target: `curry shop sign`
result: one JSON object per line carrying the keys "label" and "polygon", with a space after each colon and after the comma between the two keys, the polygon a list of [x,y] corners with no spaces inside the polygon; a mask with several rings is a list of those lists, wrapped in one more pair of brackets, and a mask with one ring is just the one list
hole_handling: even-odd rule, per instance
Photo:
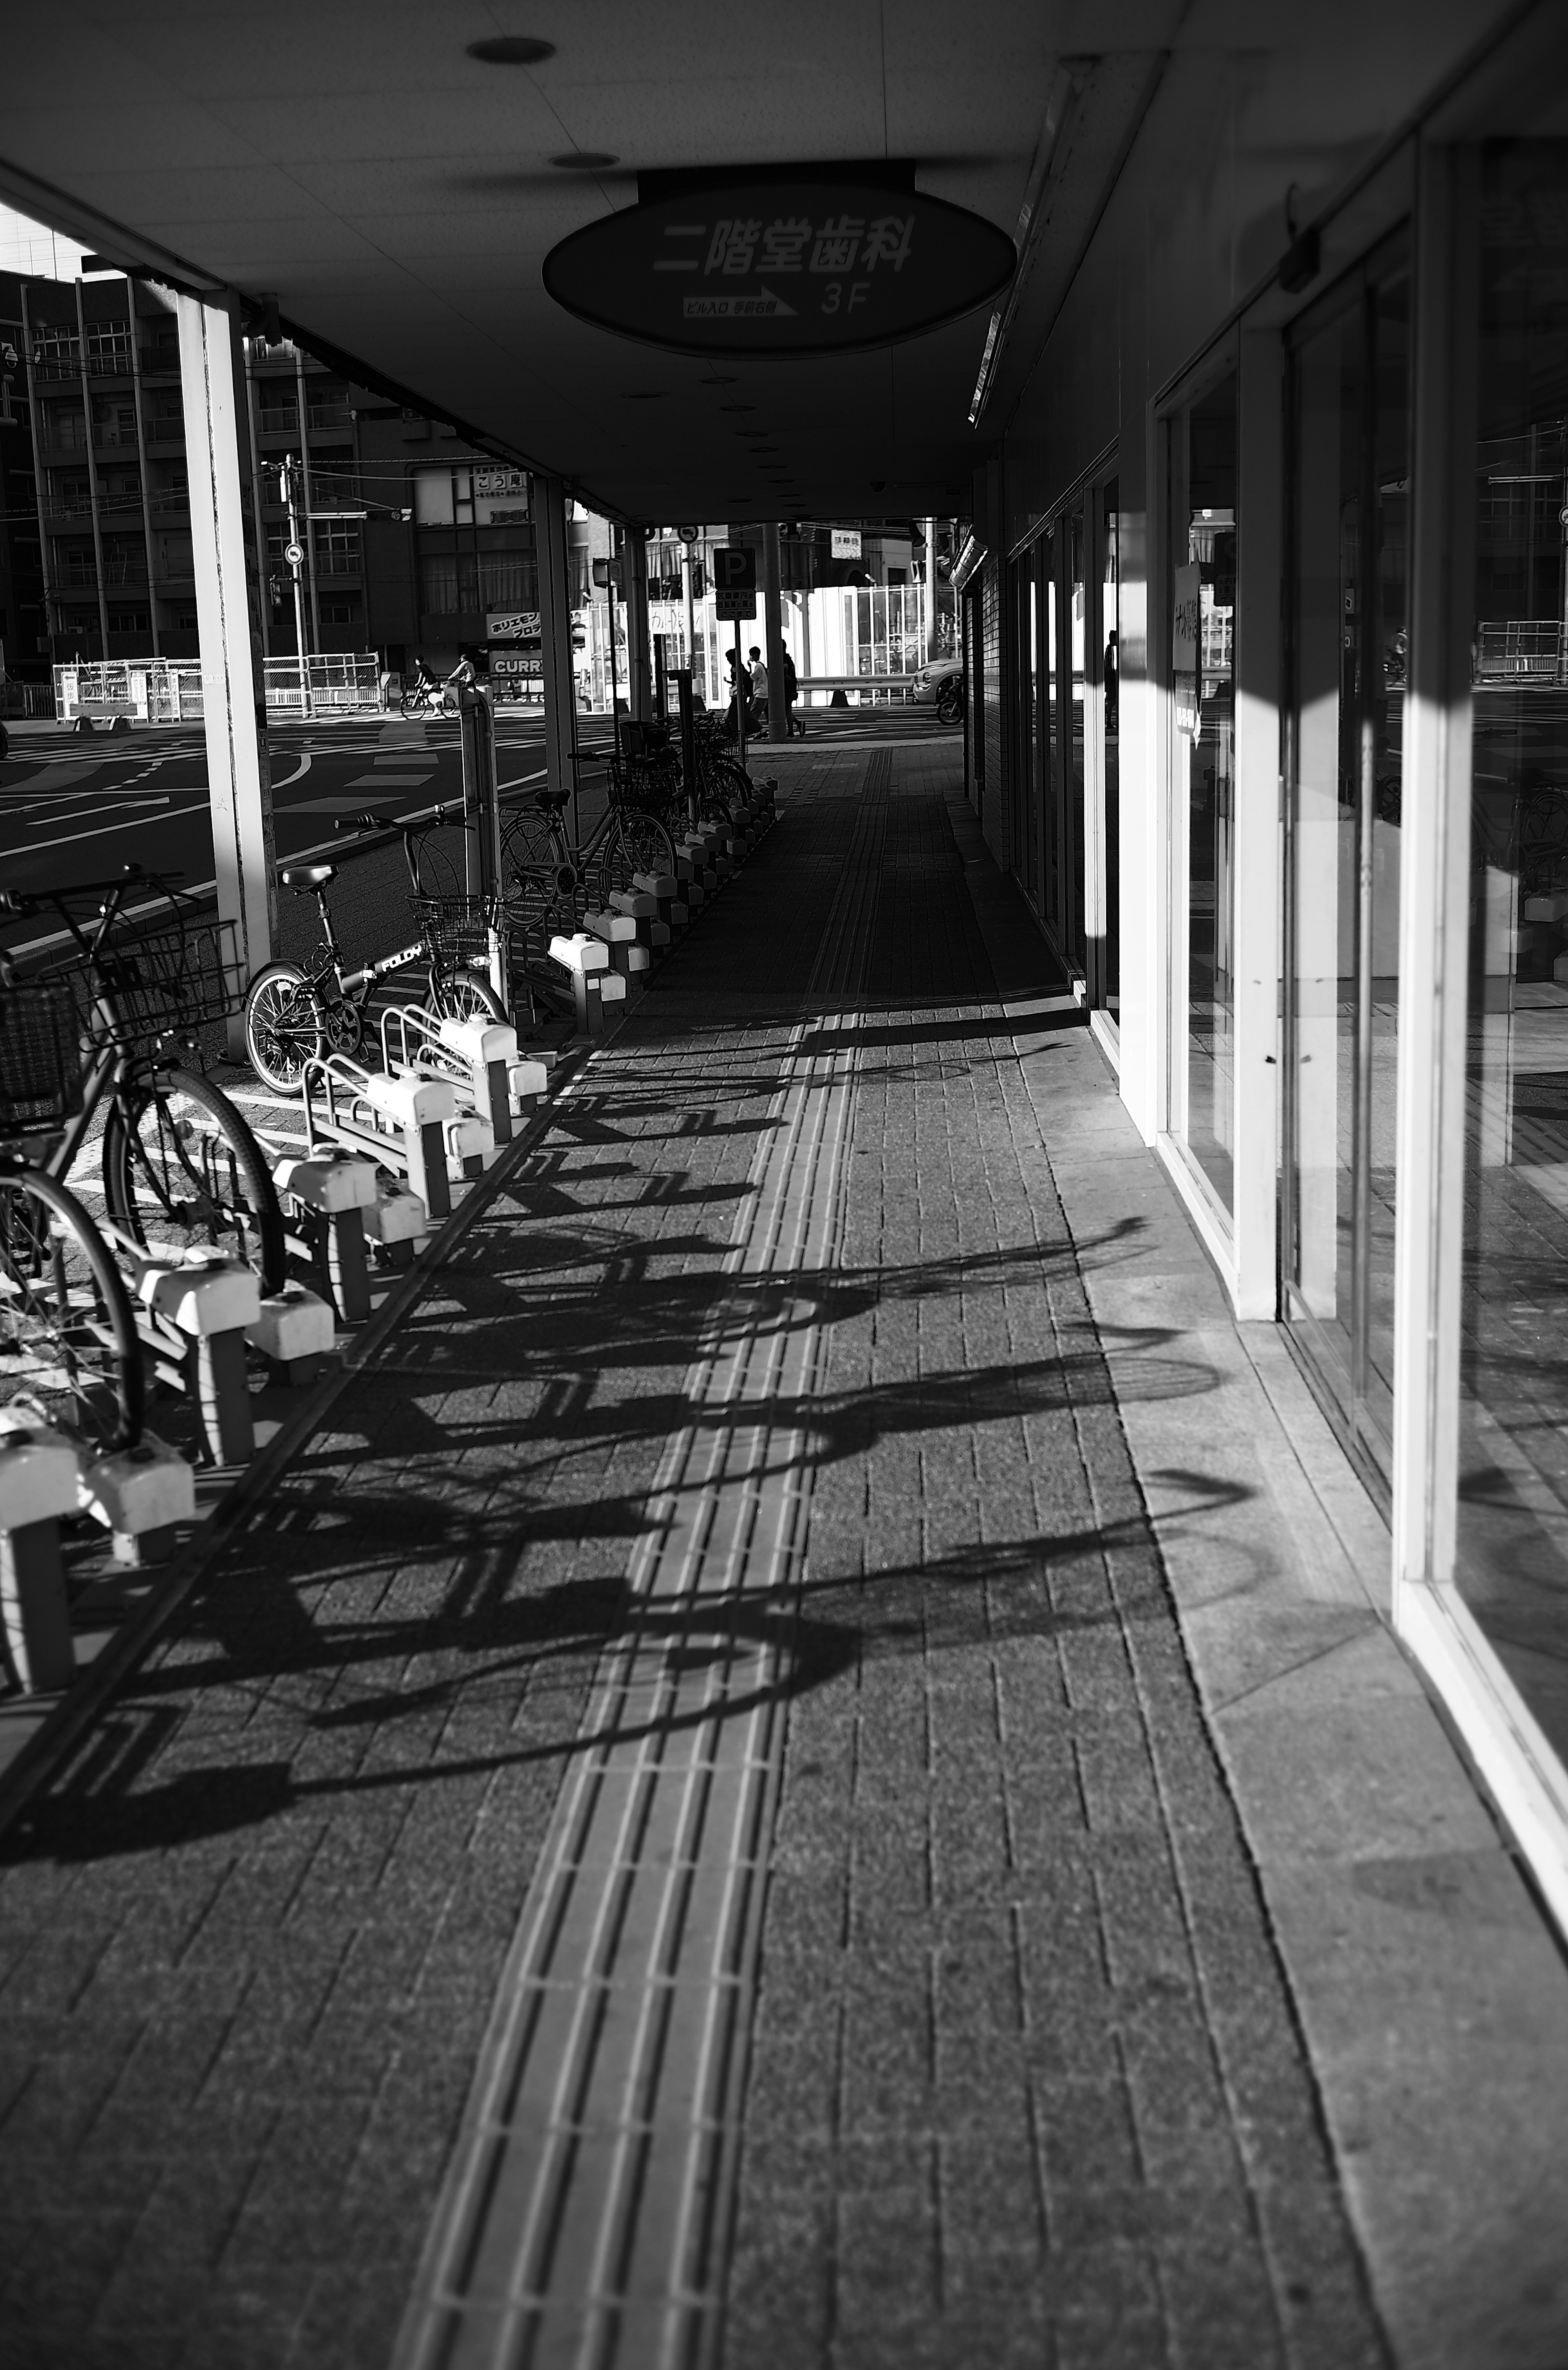
{"label": "curry shop sign", "polygon": [[911,189],[815,178],[744,179],[730,186],[708,184],[700,175],[697,190],[653,195],[588,225],[554,248],[543,265],[546,288],[566,309],[596,325],[647,342],[699,353],[830,353],[898,342],[986,303],[1011,277],[1017,260],[1011,239],[986,219]]}

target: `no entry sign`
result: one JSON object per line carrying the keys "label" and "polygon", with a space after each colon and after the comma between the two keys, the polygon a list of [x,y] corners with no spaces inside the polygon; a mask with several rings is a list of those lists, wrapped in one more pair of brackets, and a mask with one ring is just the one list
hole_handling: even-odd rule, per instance
{"label": "no entry sign", "polygon": [[850,179],[781,178],[655,196],[589,225],[553,248],[543,266],[545,287],[564,308],[596,325],[650,343],[700,353],[833,353],[895,343],[986,304],[1011,277],[1017,259],[1010,237],[984,218],[913,190]]}

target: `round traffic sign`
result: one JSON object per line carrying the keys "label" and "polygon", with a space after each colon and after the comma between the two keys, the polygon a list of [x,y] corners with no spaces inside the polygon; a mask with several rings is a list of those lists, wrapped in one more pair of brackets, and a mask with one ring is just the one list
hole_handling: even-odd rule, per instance
{"label": "round traffic sign", "polygon": [[290,542],[284,548],[284,558],[291,567],[295,567],[301,564],[305,558],[305,549],[298,542]]}

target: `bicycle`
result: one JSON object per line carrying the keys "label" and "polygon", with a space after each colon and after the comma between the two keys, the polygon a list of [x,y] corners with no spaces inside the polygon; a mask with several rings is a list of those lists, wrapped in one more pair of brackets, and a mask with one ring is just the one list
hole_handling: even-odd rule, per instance
{"label": "bicycle", "polygon": [[[605,812],[581,846],[574,846],[567,836],[563,813],[571,793],[545,790],[512,811],[502,834],[502,894],[507,920],[524,931],[529,955],[543,957],[551,935],[574,931],[590,905],[605,908],[615,892],[630,890],[638,874],[671,874],[676,859],[670,831],[640,790],[625,762],[605,756],[610,769],[609,799]],[[602,752],[573,753],[574,765],[598,764]]]}
{"label": "bicycle", "polygon": [[449,685],[420,680],[402,693],[400,702],[400,713],[405,719],[419,716],[458,716],[459,701],[455,690]]}
{"label": "bicycle", "polygon": [[[63,991],[72,1001],[80,1093],[41,1167],[59,1184],[71,1174],[101,1110],[101,1178],[110,1219],[131,1240],[145,1247],[155,1236],[182,1256],[193,1248],[215,1248],[257,1269],[264,1294],[279,1292],[287,1279],[283,1219],[267,1161],[241,1111],[201,1069],[200,1032],[233,1013],[232,925],[201,919],[171,881],[128,865],[119,879],[57,889],[0,892],[0,909],[26,917],[52,908],[74,940],[75,955],[28,983]],[[175,917],[156,929],[134,927],[124,904],[133,889],[151,889]],[[102,898],[92,925],[73,912],[73,900]]]}
{"label": "bicycle", "polygon": [[332,863],[287,866],[278,875],[282,885],[294,894],[316,896],[323,942],[308,964],[275,960],[255,974],[245,994],[244,1018],[248,1053],[257,1075],[275,1094],[298,1092],[306,1064],[332,1052],[356,1055],[363,1041],[366,1007],[374,987],[389,974],[422,962],[428,971],[428,1004],[443,1017],[505,1022],[506,1010],[479,967],[488,961],[491,933],[501,926],[499,899],[474,899],[453,889],[432,893],[421,873],[421,843],[445,821],[446,811],[439,807],[427,826],[399,826],[390,818],[369,811],[340,821],[339,830],[400,830],[421,937],[388,955],[346,972],[326,893],[340,869]]}
{"label": "bicycle", "polygon": [[75,1196],[29,1154],[29,1146],[48,1156],[82,1103],[74,1002],[63,985],[16,983],[7,967],[0,972],[0,1407],[68,1430],[103,1455],[136,1447],[144,1424],[145,1377],[135,1322],[124,1281],[95,1224]]}

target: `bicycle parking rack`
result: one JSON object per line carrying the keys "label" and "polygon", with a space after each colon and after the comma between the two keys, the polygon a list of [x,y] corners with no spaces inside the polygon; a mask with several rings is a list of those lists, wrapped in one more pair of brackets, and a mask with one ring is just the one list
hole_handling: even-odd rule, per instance
{"label": "bicycle parking rack", "polygon": [[[306,1157],[282,1160],[274,1169],[274,1182],[292,1226],[286,1239],[291,1255],[304,1261],[328,1304],[346,1326],[364,1322],[371,1312],[363,1212],[376,1204],[376,1161],[335,1144],[321,1148],[313,1141]],[[292,1360],[304,1354],[280,1324],[279,1349]]]}
{"label": "bicycle parking rack", "polygon": [[99,1225],[127,1272],[138,1333],[157,1381],[191,1398],[206,1452],[214,1466],[248,1463],[256,1448],[247,1367],[248,1334],[261,1314],[260,1279],[252,1267],[215,1251],[179,1251],[155,1244],[142,1246],[107,1219]]}
{"label": "bicycle parking rack", "polygon": [[23,1692],[52,1692],[68,1685],[75,1666],[58,1524],[78,1509],[80,1461],[76,1443],[50,1426],[0,1410],[0,1628],[6,1658]]}
{"label": "bicycle parking rack", "polygon": [[611,969],[625,981],[625,995],[628,1000],[640,995],[651,960],[651,949],[638,938],[638,917],[617,911],[607,912],[589,912],[584,918],[585,932],[600,940],[608,949]]}
{"label": "bicycle parking rack", "polygon": [[611,968],[609,948],[604,940],[583,930],[569,938],[558,936],[551,940],[549,951],[552,960],[566,972],[571,983],[579,1034],[594,1037],[604,1034],[605,1005],[626,1001],[627,984],[623,975]]}
{"label": "bicycle parking rack", "polygon": [[383,1068],[386,1073],[445,1079],[468,1110],[489,1122],[497,1145],[512,1141],[514,1122],[535,1110],[548,1088],[548,1064],[537,1057],[523,1055],[512,1024],[444,1018],[422,1007],[390,1007],[383,1014],[380,1026]]}
{"label": "bicycle parking rack", "polygon": [[78,1506],[110,1532],[113,1559],[121,1565],[146,1566],[167,1561],[173,1551],[178,1525],[196,1519],[194,1478],[190,1466],[175,1449],[148,1432],[135,1447],[82,1462]]}
{"label": "bicycle parking rack", "polygon": [[[677,876],[639,873],[633,875],[634,892],[653,898],[657,920],[670,932],[670,940],[688,925],[691,909],[681,894],[682,884]],[[612,895],[612,903],[618,903],[618,899]]]}

